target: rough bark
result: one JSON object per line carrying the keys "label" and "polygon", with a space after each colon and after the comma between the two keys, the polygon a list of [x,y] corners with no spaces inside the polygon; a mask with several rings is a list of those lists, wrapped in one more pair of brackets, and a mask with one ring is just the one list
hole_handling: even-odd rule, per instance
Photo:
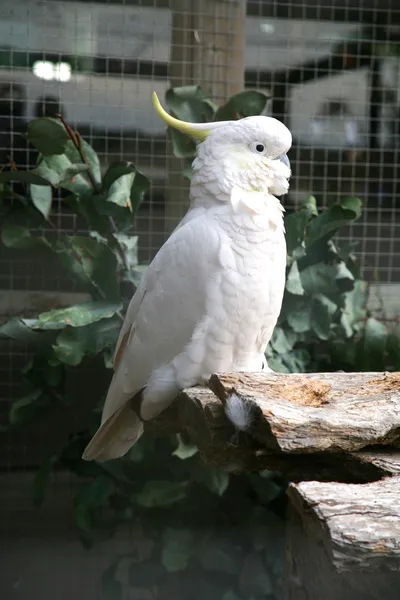
{"label": "rough bark", "polygon": [[[332,561],[329,532],[325,530],[326,526],[323,521],[315,523],[313,512],[309,514],[306,508],[300,511],[291,503],[289,507],[288,518],[286,522],[286,571],[284,579],[284,600],[398,600],[400,585],[400,573],[396,571],[378,570],[370,571],[366,570],[338,571]],[[363,532],[359,532],[357,539],[353,540],[353,552],[357,552],[357,540]]]}
{"label": "rough bark", "polygon": [[305,518],[305,513],[315,536],[322,541],[334,566],[338,572],[351,571],[400,571],[400,476],[393,476],[377,482],[361,485],[336,483],[306,482],[290,485],[289,496],[294,507]]}
{"label": "rough bark", "polygon": [[233,390],[254,411],[254,427],[251,433],[268,447],[278,449],[286,453],[346,452],[359,450],[372,445],[395,445],[400,443],[400,373],[337,373],[298,375],[259,374],[228,374],[212,376],[209,386],[224,403]]}
{"label": "rough bark", "polygon": [[[283,472],[289,480],[301,482],[289,486],[289,512],[286,530],[286,559],[285,600],[399,600],[400,591],[400,373],[337,373],[304,375],[250,374],[217,374],[210,379],[209,388],[192,388],[183,392],[172,407],[158,421],[158,428],[183,431],[189,434],[208,463],[232,470],[255,470],[268,469]],[[224,405],[233,391],[247,404],[251,417],[251,425],[247,433],[237,432],[225,416]]]}
{"label": "rough bark", "polygon": [[285,600],[392,600],[399,599],[400,581],[400,477],[392,477],[376,483],[361,485],[349,485],[337,483],[304,482],[289,488],[290,501],[286,535],[286,557]]}
{"label": "rough bark", "polygon": [[[257,470],[268,469],[282,472],[292,481],[317,480],[324,481],[363,482],[376,481],[386,476],[400,474],[400,452],[395,447],[400,435],[400,374],[348,374],[336,373],[312,375],[269,375],[257,374],[228,374],[212,376],[209,388],[192,388],[184,391],[171,408],[146,426],[155,433],[177,431],[186,432],[198,446],[206,462],[233,470]],[[224,415],[224,401],[233,390],[250,406],[252,422],[248,433],[238,432]]]}

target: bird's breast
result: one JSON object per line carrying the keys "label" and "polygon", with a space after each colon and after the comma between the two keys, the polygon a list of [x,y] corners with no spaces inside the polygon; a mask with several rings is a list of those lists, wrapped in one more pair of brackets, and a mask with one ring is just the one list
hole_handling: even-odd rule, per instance
{"label": "bird's breast", "polygon": [[253,223],[251,227],[239,227],[233,226],[224,230],[219,257],[221,268],[208,300],[207,312],[213,315],[213,325],[209,330],[207,361],[212,372],[218,370],[235,370],[260,368],[260,357],[271,336],[280,311],[285,283],[286,247],[283,228],[271,228],[267,230]]}

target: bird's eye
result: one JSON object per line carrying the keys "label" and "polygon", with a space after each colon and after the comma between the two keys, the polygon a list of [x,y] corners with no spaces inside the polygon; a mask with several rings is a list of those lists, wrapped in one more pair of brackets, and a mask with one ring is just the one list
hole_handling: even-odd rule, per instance
{"label": "bird's eye", "polygon": [[263,143],[259,142],[254,142],[250,144],[250,148],[253,152],[264,155],[266,151],[265,145]]}

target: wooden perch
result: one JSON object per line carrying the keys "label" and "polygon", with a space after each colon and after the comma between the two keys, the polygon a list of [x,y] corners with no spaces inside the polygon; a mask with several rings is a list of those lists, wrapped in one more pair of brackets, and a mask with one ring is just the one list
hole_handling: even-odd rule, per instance
{"label": "wooden perch", "polygon": [[[210,380],[208,388],[193,388],[184,391],[171,408],[151,427],[186,432],[198,446],[205,460],[210,464],[233,470],[255,470],[268,469],[283,472],[289,480],[302,482],[289,487],[289,511],[286,536],[286,557],[285,600],[398,600],[400,596],[400,373],[338,373],[298,375],[236,373],[215,375]],[[247,433],[237,432],[225,415],[224,406],[233,392],[245,403],[251,419]]]}
{"label": "wooden perch", "polygon": [[369,484],[355,485],[336,483],[306,482],[290,486],[289,493],[290,503],[286,537],[286,555],[285,600],[379,600],[397,600],[400,596],[400,476]]}
{"label": "wooden perch", "polygon": [[313,521],[313,530],[320,529],[316,535],[323,543],[326,550],[332,558],[332,563],[338,572],[354,570],[373,571],[400,571],[400,476],[369,484],[355,485],[334,483],[306,482],[290,486],[289,493],[293,505],[302,516],[302,520]]}
{"label": "wooden perch", "polygon": [[[293,481],[309,480],[355,482],[374,481],[388,475],[400,474],[400,373],[338,373],[295,375],[252,373],[216,374],[210,379],[209,388],[192,388],[184,391],[171,409],[150,425],[148,429],[186,432],[198,446],[206,461],[232,470],[254,470],[269,469],[283,472]],[[231,392],[236,393],[250,411],[251,425],[247,433],[238,432],[225,416],[224,405]]]}
{"label": "wooden perch", "polygon": [[233,390],[245,402],[253,406],[258,417],[254,432],[266,445],[290,453],[304,453],[350,451],[356,451],[369,445],[390,445],[400,441],[400,373],[358,373],[354,374],[339,373],[300,375],[252,374],[212,376],[209,386],[223,402]]}

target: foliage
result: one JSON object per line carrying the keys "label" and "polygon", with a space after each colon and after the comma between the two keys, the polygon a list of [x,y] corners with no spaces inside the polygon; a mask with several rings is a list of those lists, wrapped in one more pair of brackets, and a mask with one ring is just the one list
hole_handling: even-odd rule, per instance
{"label": "foliage", "polygon": [[357,261],[351,247],[340,248],[333,238],[340,228],[361,216],[361,201],[355,198],[346,198],[333,204],[324,212],[318,213],[315,197],[309,197],[298,211],[287,216],[285,222],[288,252],[286,285],[283,305],[277,326],[267,352],[269,366],[279,372],[323,372],[335,370],[360,371],[395,369],[400,365],[398,355],[392,351],[394,337],[383,324],[367,313],[368,285],[360,279]]}
{"label": "foliage", "polygon": [[[182,435],[156,439],[144,436],[125,458],[105,464],[85,463],[79,458],[99,419],[98,409],[82,432],[72,431],[68,442],[53,451],[34,477],[33,500],[40,505],[53,469],[67,469],[83,480],[73,508],[81,541],[88,546],[112,533],[125,523],[137,523],[131,554],[118,557],[102,576],[104,599],[122,599],[121,569],[126,569],[132,588],[151,588],[154,599],[182,598],[229,600],[272,597],[281,576],[284,502],[283,481],[274,473],[235,475],[205,467],[192,443]],[[0,326],[0,338],[27,342],[35,353],[23,373],[26,392],[12,403],[9,415],[9,427],[36,420],[58,406],[67,406],[71,412],[78,401],[64,390],[68,371],[101,356],[104,368],[112,366],[110,359],[121,324],[121,314],[143,271],[137,260],[137,238],[131,235],[133,219],[148,186],[148,180],[129,162],[114,163],[102,174],[96,152],[61,119],[35,119],[28,127],[28,138],[40,153],[33,171],[3,170],[0,174],[0,184],[10,204],[0,233],[5,248],[30,250],[57,261],[76,286],[89,294],[91,300],[75,306],[52,308],[34,318],[14,318]],[[366,312],[367,286],[360,278],[352,248],[339,248],[334,239],[339,230],[361,215],[361,203],[352,197],[338,202],[320,213],[312,196],[299,209],[285,218],[288,252],[286,291],[281,316],[267,353],[270,366],[279,371],[338,370],[375,370],[400,367],[399,347],[383,325]],[[245,92],[230,99],[224,107],[215,106],[197,86],[168,90],[166,97],[169,108],[177,117],[197,122],[261,114],[268,98],[259,92]],[[54,195],[61,192],[64,205],[86,224],[87,235],[68,235],[57,231],[52,221]],[[183,158],[187,177],[194,152],[193,142],[178,132],[170,132],[176,155]],[[19,195],[9,186],[13,181],[26,186],[27,195]]]}
{"label": "foliage", "polygon": [[[229,120],[262,114],[269,98],[264,94],[257,91],[245,91],[234,96],[224,105],[219,107],[206,96],[200,86],[184,86],[169,89],[166,94],[166,102],[171,114],[182,120],[195,123]],[[169,133],[175,155],[179,158],[184,159],[183,175],[190,180],[192,171],[191,164],[196,154],[196,144],[192,139],[175,129],[169,128]]]}

